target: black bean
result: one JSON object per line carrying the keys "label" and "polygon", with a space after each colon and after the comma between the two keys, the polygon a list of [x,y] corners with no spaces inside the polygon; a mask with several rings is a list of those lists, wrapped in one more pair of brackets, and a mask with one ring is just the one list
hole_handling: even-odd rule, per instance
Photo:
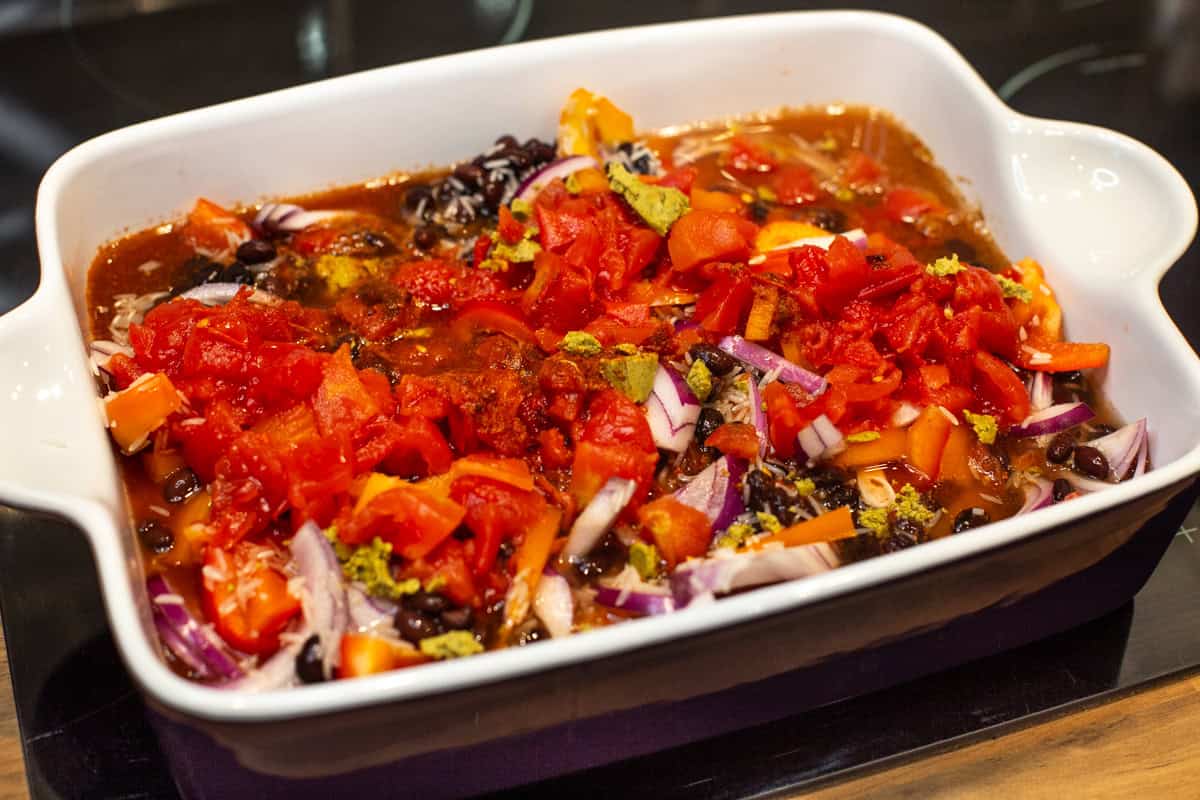
{"label": "black bean", "polygon": [[261,239],[251,239],[240,244],[236,252],[237,259],[246,264],[256,264],[268,262],[274,259],[277,253],[274,244]]}
{"label": "black bean", "polygon": [[716,375],[726,375],[738,365],[737,359],[719,348],[702,342],[692,346],[689,352],[693,359],[702,361],[711,372]]}
{"label": "black bean", "polygon": [[323,649],[318,635],[314,634],[307,639],[298,653],[295,660],[295,673],[302,683],[311,684],[325,681]]}
{"label": "black bean", "polygon": [[1112,425],[1101,423],[1092,426],[1092,430],[1089,436],[1089,440],[1093,440],[1110,434],[1118,430]]}
{"label": "black bean", "polygon": [[720,412],[714,408],[708,407],[703,408],[697,421],[695,429],[695,438],[698,444],[703,445],[711,434],[724,423],[724,419]]}
{"label": "black bean", "polygon": [[815,206],[802,209],[797,215],[801,220],[832,233],[838,233],[847,230],[847,216],[838,209]]}
{"label": "black bean", "polygon": [[770,211],[770,207],[766,203],[759,199],[755,199],[749,206],[751,217],[754,222],[761,224],[765,222]]}
{"label": "black bean", "polygon": [[362,242],[373,249],[382,251],[391,248],[392,244],[386,235],[379,234],[371,231],[368,231],[362,234]]}
{"label": "black bean", "polygon": [[440,594],[419,591],[403,598],[403,605],[409,608],[423,613],[438,614],[445,610],[449,604],[447,599]]}
{"label": "black bean", "polygon": [[953,523],[952,532],[957,534],[970,529],[982,526],[991,522],[990,516],[985,509],[977,507],[972,507],[963,510],[957,515]]}
{"label": "black bean", "polygon": [[351,358],[357,360],[365,344],[363,338],[356,334],[352,333],[346,333],[335,339],[327,349],[330,352],[335,352],[340,349],[343,345],[349,345]]}
{"label": "black bean", "polygon": [[163,523],[153,520],[149,520],[140,524],[137,529],[138,537],[148,549],[157,554],[162,554],[171,550],[175,543],[173,532]]}
{"label": "black bean", "polygon": [[769,495],[774,483],[772,479],[760,469],[753,469],[746,475],[746,483],[748,490],[749,505],[752,510],[766,510],[769,502]]}
{"label": "black bean", "polygon": [[905,549],[919,543],[924,537],[924,530],[920,525],[908,519],[900,518],[892,526],[891,535],[881,544],[881,550],[886,553]]}
{"label": "black bean", "polygon": [[816,469],[807,475],[818,489],[823,489],[828,490],[837,487],[845,482],[845,476],[836,470],[832,469]]}
{"label": "black bean", "polygon": [[202,484],[195,472],[186,467],[182,467],[169,474],[162,487],[162,493],[165,501],[173,504],[182,503],[202,488]]}
{"label": "black bean", "polygon": [[415,213],[424,200],[427,204],[432,200],[432,191],[428,185],[424,184],[417,184],[408,189],[405,195],[405,208],[410,212]]}
{"label": "black bean", "polygon": [[845,506],[856,508],[860,502],[860,497],[859,493],[855,488],[845,484],[840,484],[825,491],[825,495],[823,502],[827,509],[832,509]]}
{"label": "black bean", "polygon": [[490,179],[485,182],[482,192],[485,202],[491,209],[497,209],[502,199],[506,189],[505,181],[501,179]]}
{"label": "black bean", "polygon": [[1049,462],[1059,464],[1066,463],[1070,458],[1075,447],[1075,442],[1073,437],[1069,432],[1065,431],[1056,435],[1051,441],[1046,451],[1046,457]]}
{"label": "black bean", "polygon": [[529,154],[519,147],[507,148],[499,154],[500,157],[507,158],[519,172],[527,168],[534,162]]}
{"label": "black bean", "polygon": [[443,611],[440,616],[440,620],[443,626],[449,630],[462,630],[471,627],[472,621],[472,611],[468,606],[463,608],[453,609]]}
{"label": "black bean", "polygon": [[467,187],[472,189],[477,188],[482,185],[485,175],[484,169],[480,166],[469,162],[465,162],[456,166],[453,172],[454,176],[464,183]]}
{"label": "black bean", "polygon": [[459,193],[450,182],[444,180],[435,184],[433,188],[433,201],[438,205],[443,206],[458,197]]}
{"label": "black bean", "polygon": [[575,569],[582,578],[592,579],[616,573],[622,568],[626,561],[626,551],[613,534],[609,533],[586,555],[573,562]]}
{"label": "black bean", "polygon": [[545,142],[535,138],[531,138],[523,146],[524,150],[528,153],[535,162],[540,163],[551,161],[556,157],[556,150],[553,144]]}
{"label": "black bean", "polygon": [[403,638],[415,644],[422,639],[437,635],[442,632],[439,625],[430,617],[420,612],[406,608],[401,608],[397,613],[395,618],[396,628]]}
{"label": "black bean", "polygon": [[868,263],[872,268],[882,268],[887,262],[887,256],[880,254],[869,254],[865,257]]}
{"label": "black bean", "polygon": [[231,264],[222,270],[220,280],[225,283],[234,283],[246,285],[250,285],[254,283],[255,277],[244,264],[239,261],[236,261]]}
{"label": "black bean", "polygon": [[1072,371],[1053,374],[1053,380],[1056,384],[1060,384],[1066,386],[1078,386],[1083,384],[1083,375],[1081,371],[1076,370]]}
{"label": "black bean", "polygon": [[652,170],[653,166],[649,156],[648,155],[644,155],[632,161],[633,172],[641,174],[649,174]]}
{"label": "black bean", "polygon": [[1103,453],[1096,448],[1088,446],[1079,446],[1074,449],[1074,466],[1075,470],[1096,479],[1103,480],[1109,475],[1109,465]]}
{"label": "black bean", "polygon": [[1055,502],[1061,502],[1073,491],[1073,487],[1067,479],[1063,478],[1056,478],[1053,483],[1053,498]]}
{"label": "black bean", "polygon": [[496,139],[494,143],[503,147],[504,148],[515,148],[520,146],[516,138],[510,134],[503,134]]}
{"label": "black bean", "polygon": [[436,246],[441,237],[438,231],[438,226],[428,225],[424,225],[416,228],[413,234],[413,243],[419,248],[423,250],[429,250]]}

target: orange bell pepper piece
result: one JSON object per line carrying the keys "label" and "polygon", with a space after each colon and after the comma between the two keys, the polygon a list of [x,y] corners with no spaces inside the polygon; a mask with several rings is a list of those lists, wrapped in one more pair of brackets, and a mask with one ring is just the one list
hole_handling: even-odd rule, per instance
{"label": "orange bell pepper piece", "polygon": [[927,406],[907,430],[907,450],[906,457],[909,464],[932,479],[938,475],[939,468],[950,432],[956,423],[950,415],[938,406]]}
{"label": "orange bell pepper piece", "polygon": [[779,304],[779,290],[773,286],[755,285],[754,290],[755,296],[747,319],[744,338],[751,341],[764,341],[770,338],[772,323]]}
{"label": "orange bell pepper piece", "polygon": [[170,415],[183,409],[183,400],[165,373],[155,373],[138,380],[122,391],[109,395],[104,402],[111,436],[126,454],[136,452],[147,442],[150,434],[164,423]]}
{"label": "orange bell pepper piece", "polygon": [[1019,349],[1016,361],[1023,368],[1035,371],[1054,372],[1062,372],[1103,367],[1107,364],[1110,352],[1109,345],[1102,343],[1053,342],[1038,342],[1024,345]]}
{"label": "orange bell pepper piece", "polygon": [[856,532],[852,514],[849,507],[842,506],[807,521],[790,526],[757,540],[752,547],[759,549],[768,544],[778,542],[787,547],[800,546],[854,537]]}
{"label": "orange bell pepper piece", "polygon": [[908,451],[907,434],[904,429],[892,428],[880,432],[880,437],[870,442],[850,443],[845,450],[831,460],[834,465],[842,468],[854,470],[878,466],[903,459]]}

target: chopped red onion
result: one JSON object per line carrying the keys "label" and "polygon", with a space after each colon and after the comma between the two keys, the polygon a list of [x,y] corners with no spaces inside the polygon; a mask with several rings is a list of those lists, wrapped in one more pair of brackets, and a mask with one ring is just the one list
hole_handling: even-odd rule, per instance
{"label": "chopped red onion", "polygon": [[222,689],[252,692],[260,692],[292,687],[299,683],[296,671],[296,659],[307,640],[311,635],[311,631],[306,630],[297,634],[296,640],[283,647],[258,667],[242,676],[219,685]]}
{"label": "chopped red onion", "polygon": [[902,401],[895,410],[891,418],[891,423],[893,427],[902,428],[909,426],[921,415],[921,408],[907,401]]}
{"label": "chopped red onion", "polygon": [[778,379],[785,383],[795,383],[811,394],[816,395],[821,393],[827,386],[824,378],[797,365],[778,354],[766,348],[735,335],[723,338],[718,344],[719,348],[754,368],[767,372],[777,371]]}
{"label": "chopped red onion", "polygon": [[189,611],[163,575],[155,575],[148,579],[147,587],[154,615],[174,632],[175,636],[164,641],[180,659],[190,664],[201,662],[207,666],[207,673],[212,676],[229,679],[242,675],[242,670],[232,652],[225,643],[209,626],[201,624]]}
{"label": "chopped red onion", "polygon": [[1120,481],[1126,476],[1143,450],[1143,444],[1146,437],[1146,421],[1144,418],[1125,426],[1110,434],[1085,443],[1101,451],[1110,467],[1110,478],[1115,481]]}
{"label": "chopped red onion", "polygon": [[346,591],[349,619],[349,626],[359,633],[390,634],[394,631],[394,618],[399,608],[398,604],[385,599],[371,596],[356,585],[350,585]]}
{"label": "chopped red onion", "polygon": [[263,205],[254,219],[254,226],[268,233],[293,233],[326,220],[348,215],[353,212],[331,210],[327,211],[309,211],[297,205],[282,203],[268,203]]}
{"label": "chopped red onion", "polygon": [[1092,492],[1101,491],[1112,487],[1116,485],[1107,481],[1103,481],[1089,478],[1072,470],[1064,472],[1063,476],[1077,490],[1085,492]]}
{"label": "chopped red onion", "polygon": [[1053,504],[1053,484],[1044,478],[1036,477],[1024,487],[1025,502],[1016,515],[1024,514]]}
{"label": "chopped red onion", "polygon": [[565,179],[575,173],[588,168],[598,168],[598,163],[592,158],[588,156],[572,156],[551,162],[533,173],[519,185],[514,198],[531,204],[544,188],[555,179]]}
{"label": "chopped red onion", "polygon": [[302,608],[305,622],[320,638],[328,677],[340,658],[340,643],[349,621],[348,603],[342,570],[328,538],[313,521],[303,524],[292,538],[290,549],[299,576],[304,579],[301,592]]}
{"label": "chopped red onion", "polygon": [[250,288],[238,283],[206,283],[188,290],[178,296],[183,299],[192,299],[209,306],[224,305],[233,300],[244,287],[249,291],[248,301],[264,305],[273,305],[282,301],[277,296],[261,290]]}
{"label": "chopped red onion", "polygon": [[574,597],[570,586],[565,578],[557,574],[543,574],[539,579],[535,592],[532,605],[534,613],[542,623],[553,639],[568,636],[572,632],[574,613]]}
{"label": "chopped red onion", "polygon": [[811,576],[836,568],[841,563],[836,551],[828,542],[785,548],[776,548],[725,555],[721,554],[705,559],[687,561],[676,568],[670,580],[672,592],[678,607],[683,607],[700,597],[725,594],[737,590]]}
{"label": "chopped red onion", "polygon": [[1030,382],[1029,391],[1031,407],[1034,412],[1040,412],[1050,407],[1053,403],[1053,378],[1050,373],[1042,372],[1035,372]]}
{"label": "chopped red onion", "polygon": [[596,592],[596,602],[603,605],[628,611],[642,616],[658,615],[673,612],[676,608],[675,601],[671,593],[617,588],[608,586],[598,586]]}
{"label": "chopped red onion", "polygon": [[1018,426],[1013,428],[1008,432],[1015,437],[1028,437],[1059,433],[1094,418],[1094,413],[1083,401],[1053,405],[1029,416]]}
{"label": "chopped red onion", "polygon": [[605,534],[631,499],[636,489],[636,482],[618,477],[608,478],[608,480],[574,521],[562,554],[569,558],[579,557],[587,554]]}
{"label": "chopped red onion", "polygon": [[767,417],[764,408],[764,404],[758,383],[751,374],[745,374],[748,384],[747,399],[750,409],[750,420],[756,431],[759,442],[759,454],[760,458],[765,455],[769,439],[769,430]]}
{"label": "chopped red onion", "polygon": [[863,229],[857,228],[838,234],[834,234],[804,238],[785,243],[772,248],[768,252],[797,248],[803,246],[812,246],[827,251],[838,235],[844,237],[861,250],[865,250],[867,246],[867,235]]}
{"label": "chopped red onion", "polygon": [[1142,437],[1142,443],[1138,455],[1133,477],[1137,477],[1143,474],[1148,465],[1149,458],[1148,453],[1149,440],[1148,429]]}
{"label": "chopped red onion", "polygon": [[90,347],[93,352],[105,356],[110,357],[119,353],[123,354],[129,357],[134,357],[134,352],[131,347],[108,340],[95,340],[90,343]]}
{"label": "chopped red onion", "polygon": [[741,480],[746,471],[746,463],[740,459],[725,455],[715,461],[694,477],[683,487],[674,493],[675,498],[686,505],[705,513],[711,523],[714,531],[724,530],[740,515],[745,511],[740,485]]}
{"label": "chopped red onion", "polygon": [[652,391],[645,405],[647,419],[656,447],[678,453],[685,451],[694,435],[695,425],[700,415],[701,405],[683,379],[670,367],[660,365],[655,376]]}
{"label": "chopped red onion", "polygon": [[826,415],[821,414],[812,423],[801,430],[797,438],[799,444],[809,458],[815,460],[820,459],[823,455],[840,450],[844,443],[844,439],[841,433],[829,420]]}

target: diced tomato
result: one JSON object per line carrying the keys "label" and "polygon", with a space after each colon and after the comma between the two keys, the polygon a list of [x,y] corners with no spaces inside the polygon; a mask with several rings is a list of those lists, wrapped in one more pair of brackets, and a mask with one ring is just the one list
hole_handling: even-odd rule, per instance
{"label": "diced tomato", "polygon": [[759,452],[759,439],[757,431],[752,424],[732,422],[720,426],[710,434],[704,442],[705,446],[714,448],[725,454],[749,460],[755,459]]}
{"label": "diced tomato", "polygon": [[896,222],[913,222],[925,213],[940,213],[945,209],[934,196],[926,192],[907,187],[896,187],[887,192],[884,198],[883,205],[886,215]]}
{"label": "diced tomato", "polygon": [[735,274],[727,274],[720,277],[703,292],[697,300],[694,317],[699,320],[703,329],[715,333],[730,334],[742,328],[742,321],[754,299],[754,287],[752,281],[747,277]]}
{"label": "diced tomato", "polygon": [[824,280],[817,286],[816,297],[827,313],[834,314],[840,311],[867,283],[870,277],[870,270],[862,252],[844,237],[837,235],[827,251],[828,272]]}
{"label": "diced tomato", "polygon": [[606,389],[596,395],[589,405],[589,416],[582,429],[580,440],[602,445],[617,444],[631,445],[646,453],[657,453],[653,438],[643,409],[623,394],[613,389]]}
{"label": "diced tomato", "polygon": [[685,166],[672,169],[656,181],[656,185],[676,189],[685,194],[690,194],[693,189],[693,184],[699,172],[695,167]]}
{"label": "diced tomato", "polygon": [[875,183],[883,174],[883,168],[873,159],[860,150],[856,149],[850,151],[845,160],[845,180],[852,186],[861,186]]}
{"label": "diced tomato", "polygon": [[670,568],[689,558],[703,556],[707,551],[712,539],[711,523],[704,513],[684,504],[669,494],[655,500],[639,509],[637,516],[639,521],[652,539]]}
{"label": "diced tomato", "polygon": [[[300,610],[300,601],[288,591],[287,579],[277,570],[256,557],[264,548],[251,545],[243,545],[231,552],[218,547],[208,547],[202,574],[202,598],[206,616],[214,625],[218,634],[233,647],[246,653],[266,655],[278,649],[278,635]],[[253,587],[244,592],[240,587],[245,584]]]}
{"label": "diced tomato", "polygon": [[518,341],[531,344],[536,342],[533,330],[524,319],[520,311],[511,305],[497,301],[475,300],[464,304],[455,316],[452,326],[456,336],[463,341],[469,341],[474,332],[480,330],[505,334]]}
{"label": "diced tomato", "polygon": [[313,408],[319,428],[324,436],[342,436],[351,437],[379,412],[379,406],[363,384],[352,362],[348,345],[343,345],[326,364],[322,381],[313,398]]}
{"label": "diced tomato", "polygon": [[545,502],[536,492],[519,490],[512,486],[483,477],[468,476],[456,479],[452,485],[451,497],[465,508],[465,524],[475,534],[475,559],[472,567],[475,575],[481,575],[492,568],[501,542],[521,532],[533,522],[545,507]]}
{"label": "diced tomato", "polygon": [[538,437],[543,464],[550,468],[559,468],[564,467],[571,463],[572,453],[561,431],[554,428],[550,428],[539,433]]}
{"label": "diced tomato", "polygon": [[1011,368],[995,357],[980,350],[974,357],[974,365],[977,377],[977,385],[980,392],[1004,417],[1007,423],[1018,424],[1028,416],[1030,409],[1029,395],[1024,383]]}
{"label": "diced tomato", "polygon": [[429,553],[458,527],[465,515],[465,509],[457,503],[411,486],[404,486],[385,491],[376,496],[339,531],[339,535],[348,545],[366,542],[377,536],[392,544],[395,552],[407,559],[417,559]]}
{"label": "diced tomato", "polygon": [[687,271],[701,264],[716,261],[741,261],[749,256],[757,231],[757,226],[737,214],[713,211],[694,210],[681,217],[672,227],[668,240],[668,249],[674,267],[678,270]]}
{"label": "diced tomato", "polygon": [[473,547],[473,542],[464,543],[454,538],[447,538],[423,559],[418,559],[405,566],[401,573],[403,577],[416,577],[425,582],[433,581],[441,584],[439,591],[457,605],[475,605],[478,598],[474,577],[469,565],[469,545]]}
{"label": "diced tomato", "polygon": [[635,481],[639,486],[630,504],[631,508],[639,504],[651,484],[658,458],[656,453],[649,453],[639,447],[628,444],[599,444],[583,440],[576,447],[572,464],[571,493],[580,509],[586,505],[610,478],[619,477]]}
{"label": "diced tomato", "polygon": [[774,382],[766,386],[762,393],[766,408],[769,435],[773,449],[779,457],[785,459],[790,458],[795,454],[797,445],[797,436],[807,423],[800,413],[797,403],[788,392],[782,383]]}
{"label": "diced tomato", "polygon": [[778,165],[777,160],[764,149],[743,136],[733,136],[725,161],[730,168],[740,172],[765,173],[773,171]]}
{"label": "diced tomato", "polygon": [[254,235],[251,228],[233,213],[206,199],[199,198],[189,213],[182,234],[185,241],[194,249],[212,254],[230,253]]}
{"label": "diced tomato", "polygon": [[514,217],[509,207],[505,205],[501,205],[499,210],[497,232],[502,240],[510,244],[515,244],[521,241],[525,233],[525,226]]}
{"label": "diced tomato", "polygon": [[547,327],[561,334],[571,330],[581,329],[593,315],[595,296],[592,280],[585,269],[571,263],[549,251],[543,250],[537,254],[534,264],[535,274],[521,301],[522,310],[539,326]]}
{"label": "diced tomato", "polygon": [[783,204],[795,206],[814,201],[819,196],[816,182],[808,168],[797,165],[789,165],[779,169],[770,181],[778,201]]}

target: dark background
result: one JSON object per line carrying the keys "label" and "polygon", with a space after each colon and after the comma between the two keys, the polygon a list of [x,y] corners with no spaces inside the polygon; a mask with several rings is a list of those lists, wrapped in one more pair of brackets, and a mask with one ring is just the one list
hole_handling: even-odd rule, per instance
{"label": "dark background", "polygon": [[[911,15],[949,38],[1013,107],[1028,113],[1094,123],[1130,134],[1164,153],[1197,189],[1200,165],[1200,3],[1183,0],[985,0],[973,3],[920,0],[865,4],[652,0],[439,0],[435,3],[364,0],[205,2],[201,0],[110,0],[106,2],[0,0],[0,313],[32,293],[38,273],[32,216],[38,180],[55,157],[88,137],[144,119],[357,70],[466,49],[608,27],[739,13],[851,5]],[[822,730],[829,746],[777,764],[730,753],[727,741],[691,748],[666,760],[641,762],[541,788],[547,796],[587,786],[629,787],[630,775],[642,775],[637,796],[673,796],[723,763],[723,778],[701,794],[732,797],[790,785],[1027,715],[1127,687],[1200,661],[1185,632],[1192,612],[1185,601],[1200,585],[1200,563],[1189,534],[1175,541],[1154,579],[1134,604],[1097,622],[1046,642],[795,720],[757,736],[783,744],[806,728]],[[0,508],[0,597],[33,793],[39,797],[171,797],[173,789],[109,637],[88,550],[80,534],[59,522]],[[1195,244],[1162,284],[1165,305],[1194,346],[1200,339],[1198,250]],[[463,124],[489,127],[464,109]],[[854,722],[874,718],[869,731]]]}

